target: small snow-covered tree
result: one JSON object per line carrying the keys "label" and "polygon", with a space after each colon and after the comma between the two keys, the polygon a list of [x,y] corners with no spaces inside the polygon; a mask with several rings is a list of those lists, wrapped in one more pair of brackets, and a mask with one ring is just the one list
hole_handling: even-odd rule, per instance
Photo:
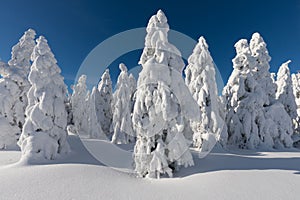
{"label": "small snow-covered tree", "polygon": [[127,68],[124,64],[120,63],[119,67],[121,71],[118,77],[116,89],[113,95],[113,109],[114,107],[112,125],[113,129],[113,133],[112,142],[115,143],[124,143],[126,144],[134,141],[135,136],[132,125],[131,113],[132,105],[131,99],[133,92],[134,86],[128,75]]}
{"label": "small snow-covered tree", "polygon": [[39,160],[46,159],[55,159],[60,154],[67,153],[69,150],[69,146],[67,142],[67,134],[66,130],[67,122],[67,114],[65,104],[67,89],[62,76],[60,75],[61,71],[57,64],[57,62],[46,40],[42,35],[37,40],[37,45],[35,46],[31,57],[33,62],[29,76],[29,80],[32,85],[28,93],[28,97],[29,103],[26,109],[26,119],[20,139],[18,143],[21,148],[23,157],[29,159],[35,159]]}
{"label": "small snow-covered tree", "polygon": [[135,94],[137,87],[137,83],[135,78],[132,73],[129,75],[129,79],[131,91],[132,94],[130,100],[130,110],[131,114],[132,114],[134,106],[135,100]]}
{"label": "small snow-covered tree", "polygon": [[88,105],[88,109],[87,107],[88,115],[88,130],[89,138],[98,139],[107,139],[106,136],[103,131],[97,117],[96,108],[96,97],[99,96],[99,92],[96,87],[93,87],[92,91],[88,97],[88,101],[87,99]]}
{"label": "small snow-covered tree", "polygon": [[277,86],[276,99],[283,104],[285,109],[293,121],[294,123],[294,127],[296,127],[297,119],[297,106],[295,101],[295,97],[293,91],[293,86],[289,68],[288,65],[291,61],[287,61],[281,65],[277,74],[277,80],[276,82]]}
{"label": "small snow-covered tree", "polygon": [[72,120],[75,127],[78,132],[78,134],[87,134],[89,129],[88,120],[89,111],[88,110],[88,103],[87,98],[88,98],[86,82],[86,75],[81,75],[79,79],[77,84],[73,86],[73,93],[70,99],[72,114]]}
{"label": "small snow-covered tree", "polygon": [[[25,120],[24,117],[25,110],[28,103],[27,98],[27,93],[30,87],[30,83],[27,79],[30,69],[30,56],[32,52],[35,45],[35,31],[29,28],[20,39],[18,43],[12,48],[12,54],[11,58],[8,63],[8,65],[4,63],[0,63],[0,73],[2,77],[0,80],[0,103],[2,104],[0,110],[1,125],[1,129],[10,130],[2,133],[3,140],[0,137],[0,148],[9,145],[16,145],[17,141],[22,130],[23,125]],[[5,139],[3,138],[8,137]]]}
{"label": "small snow-covered tree", "polygon": [[110,128],[112,121],[112,109],[111,105],[113,97],[112,94],[112,84],[109,72],[109,69],[106,69],[101,78],[101,80],[98,85],[98,88],[99,94],[96,98],[96,111],[98,119],[98,121],[101,125],[102,129],[106,135],[110,137],[111,131],[110,133]]}
{"label": "small snow-covered tree", "polygon": [[136,97],[133,113],[133,124],[137,134],[137,140],[134,151],[135,170],[140,176],[157,177],[166,173],[171,177],[173,173],[173,170],[177,169],[181,166],[190,166],[194,164],[192,156],[189,149],[189,145],[186,140],[183,131],[185,127],[184,118],[196,120],[200,118],[200,111],[198,106],[192,97],[182,77],[182,72],[184,65],[180,52],[176,47],[169,43],[167,35],[169,28],[165,14],[160,9],[156,15],[152,16],[149,21],[147,28],[147,34],[145,40],[145,47],[141,56],[140,63],[143,68],[139,75],[137,86]]}
{"label": "small snow-covered tree", "polygon": [[217,87],[215,75],[215,68],[213,60],[208,49],[208,46],[204,38],[205,37],[200,37],[198,43],[195,47],[192,54],[188,60],[188,65],[185,71],[186,76],[185,81],[193,97],[197,102],[200,108],[201,112],[201,122],[192,122],[191,125],[194,132],[193,139],[195,147],[201,149],[207,150],[212,149],[221,132],[224,122],[220,115],[219,100]]}

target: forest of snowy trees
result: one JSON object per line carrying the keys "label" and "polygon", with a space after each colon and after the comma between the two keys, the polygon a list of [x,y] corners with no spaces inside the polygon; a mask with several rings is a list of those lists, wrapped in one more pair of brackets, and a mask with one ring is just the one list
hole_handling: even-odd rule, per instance
{"label": "forest of snowy trees", "polygon": [[235,43],[236,56],[232,59],[233,71],[221,94],[218,94],[215,65],[205,38],[201,36],[188,60],[186,67],[179,50],[168,39],[169,24],[165,15],[160,9],[149,21],[146,31],[145,44],[139,63],[143,67],[137,81],[122,62],[119,66],[120,73],[114,90],[108,68],[103,74],[98,85],[89,90],[86,83],[87,77],[83,74],[71,88],[73,92],[69,94],[56,59],[44,36],[39,36],[36,40],[36,32],[31,29],[27,30],[16,45],[12,47],[11,58],[7,63],[0,61],[0,150],[18,145],[22,153],[22,159],[33,160],[54,159],[73,150],[68,145],[68,133],[78,134],[82,137],[111,141],[116,144],[134,143],[133,165],[138,175],[142,177],[158,178],[165,174],[172,178],[173,173],[181,167],[193,166],[194,162],[191,149],[201,152],[209,152],[215,144],[224,149],[234,148],[247,149],[265,149],[300,148],[300,74],[291,74],[289,68],[290,61],[283,63],[276,74],[270,72],[270,57],[265,41],[259,33],[254,33],[250,41],[242,39]]}

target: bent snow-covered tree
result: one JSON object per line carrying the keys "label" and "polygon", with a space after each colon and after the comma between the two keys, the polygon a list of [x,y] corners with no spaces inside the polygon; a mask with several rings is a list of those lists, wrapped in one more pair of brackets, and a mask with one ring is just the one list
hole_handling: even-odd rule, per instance
{"label": "bent snow-covered tree", "polygon": [[200,112],[197,104],[191,95],[182,77],[182,72],[184,65],[180,52],[176,47],[169,43],[167,35],[169,28],[166,17],[160,9],[156,15],[152,16],[147,27],[147,34],[145,40],[145,46],[139,63],[144,67],[139,75],[137,86],[136,97],[133,113],[133,123],[137,136],[137,140],[134,151],[135,170],[140,176],[157,177],[166,173],[171,177],[174,171],[181,166],[189,166],[193,165],[193,159],[189,149],[189,146],[183,132],[184,128],[184,118],[196,120],[199,120]]}
{"label": "bent snow-covered tree", "polygon": [[4,63],[0,64],[0,73],[2,77],[0,80],[0,103],[2,104],[0,107],[0,129],[8,131],[1,131],[0,138],[0,149],[6,146],[13,145],[17,145],[17,140],[22,131],[22,129],[25,119],[25,110],[28,103],[27,98],[27,93],[30,87],[30,84],[27,78],[29,73],[31,64],[30,59],[33,49],[35,45],[35,31],[29,28],[20,39],[18,43],[12,48],[11,57],[8,63],[8,65]]}
{"label": "bent snow-covered tree", "polygon": [[29,81],[32,85],[28,93],[28,105],[26,109],[26,119],[20,139],[18,143],[21,148],[23,157],[24,157],[30,160],[55,159],[60,154],[67,153],[69,150],[69,146],[67,142],[67,134],[66,130],[67,122],[67,114],[65,104],[67,89],[62,76],[60,75],[61,71],[57,64],[57,62],[47,43],[47,40],[41,35],[37,40],[37,45],[35,46],[31,57],[33,62],[29,76]]}
{"label": "bent snow-covered tree", "polygon": [[[254,33],[250,42],[251,50],[246,39],[242,39],[235,44],[237,56],[233,59],[233,71],[223,91],[223,97],[225,101],[227,114],[226,118],[226,122],[228,130],[228,144],[237,146],[241,148],[248,148],[250,149],[262,147],[270,148],[277,147],[290,147],[292,143],[291,138],[291,121],[282,104],[275,101],[276,84],[272,80],[269,70],[269,64],[270,58],[264,42],[262,38],[258,33]],[[279,113],[277,115],[273,113]]]}
{"label": "bent snow-covered tree", "polygon": [[208,46],[204,38],[205,37],[200,37],[198,43],[195,47],[192,54],[188,60],[188,65],[185,71],[186,76],[185,81],[193,97],[197,102],[200,108],[201,112],[201,122],[190,122],[194,133],[193,137],[194,145],[197,148],[202,149],[206,151],[212,148],[216,142],[220,135],[224,122],[220,115],[220,111],[218,99],[219,99],[215,75],[215,68],[213,60],[208,49]]}
{"label": "bent snow-covered tree", "polygon": [[113,117],[112,126],[113,132],[112,143],[129,143],[134,141],[135,135],[132,126],[131,112],[132,108],[131,101],[134,90],[134,86],[132,82],[133,81],[128,75],[127,68],[124,64],[120,64],[119,67],[121,71],[118,77],[116,89],[113,95]]}
{"label": "bent snow-covered tree", "polygon": [[107,136],[111,137],[110,127],[112,122],[112,109],[111,105],[113,97],[112,94],[112,84],[109,72],[109,69],[106,69],[102,76],[98,86],[99,95],[96,96],[96,109],[98,120],[98,121],[101,125],[102,129]]}

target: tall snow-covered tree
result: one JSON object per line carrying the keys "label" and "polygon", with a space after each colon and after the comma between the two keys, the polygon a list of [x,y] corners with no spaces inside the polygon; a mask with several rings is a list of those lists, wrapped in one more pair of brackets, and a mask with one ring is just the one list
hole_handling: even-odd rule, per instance
{"label": "tall snow-covered tree", "polygon": [[294,94],[293,91],[293,85],[288,64],[292,61],[287,61],[281,65],[277,74],[277,78],[276,82],[277,86],[276,99],[277,99],[283,104],[285,109],[295,124],[294,123],[294,127],[296,127],[297,119],[297,107]]}
{"label": "tall snow-covered tree", "polygon": [[[258,88],[259,86],[261,92],[258,94],[263,101],[263,105],[265,113],[265,118],[270,121],[273,121],[262,125],[265,125],[264,129],[260,129],[260,137],[264,144],[266,144],[265,139],[265,135],[267,135],[270,130],[276,128],[272,132],[273,143],[268,142],[267,146],[270,147],[280,148],[285,147],[291,147],[292,142],[291,139],[291,135],[293,134],[292,121],[289,117],[288,113],[285,111],[284,106],[280,101],[276,100],[276,93],[277,87],[276,83],[272,80],[272,76],[269,71],[270,67],[269,63],[271,58],[267,49],[267,45],[262,37],[259,33],[254,33],[250,41],[250,47],[252,55],[255,60],[255,67],[253,71],[253,75],[255,79],[258,83]],[[277,113],[275,112],[281,113],[275,116],[269,113]]]}
{"label": "tall snow-covered tree", "polygon": [[[227,113],[226,121],[229,137],[228,141],[229,145],[235,145],[241,148],[248,148],[250,149],[264,147],[268,148],[279,147],[291,147],[291,122],[290,118],[284,109],[283,105],[275,101],[276,84],[272,81],[268,63],[271,59],[266,48],[266,44],[258,33],[254,33],[249,46],[247,40],[243,39],[237,42],[235,45],[237,56],[232,60],[234,69],[230,77],[228,82],[223,91],[223,96],[225,100]],[[280,114],[273,116],[275,112],[280,112]]]}
{"label": "tall snow-covered tree", "polygon": [[292,74],[291,77],[292,77],[293,91],[295,97],[295,101],[297,106],[297,113],[299,117],[300,115],[300,73],[296,73],[298,74]]}
{"label": "tall snow-covered tree", "polygon": [[20,39],[18,43],[14,46],[13,46],[11,54],[12,54],[11,58],[8,63],[8,65],[4,63],[0,64],[0,73],[2,77],[0,80],[0,101],[2,105],[0,109],[1,122],[0,122],[2,130],[10,130],[2,133],[2,137],[0,139],[0,148],[9,145],[16,145],[24,123],[25,119],[25,110],[28,103],[27,98],[27,93],[30,87],[30,83],[27,79],[30,69],[31,64],[30,59],[31,54],[35,45],[35,31],[29,28]]}
{"label": "tall snow-covered tree", "polygon": [[191,125],[194,133],[193,137],[194,145],[197,148],[207,150],[212,149],[220,135],[224,122],[220,115],[219,100],[217,87],[215,75],[215,68],[213,60],[208,49],[208,46],[204,38],[205,37],[200,37],[198,43],[195,47],[192,54],[188,59],[188,65],[185,71],[186,76],[185,81],[193,97],[197,102],[200,108],[201,112],[201,122],[192,122]]}
{"label": "tall snow-covered tree", "polygon": [[67,142],[67,134],[66,130],[67,122],[67,114],[65,104],[67,88],[61,75],[61,71],[57,64],[57,62],[46,40],[42,35],[37,40],[37,44],[34,48],[31,58],[33,62],[29,76],[29,81],[31,84],[28,94],[28,105],[26,109],[26,119],[20,139],[18,143],[21,148],[23,157],[24,157],[30,160],[33,159],[39,160],[48,159],[55,159],[60,154],[67,153],[69,150],[69,146]]}
{"label": "tall snow-covered tree", "polygon": [[300,145],[300,73],[296,73],[298,74],[292,74],[291,77],[292,77],[293,91],[295,99],[295,101],[297,109],[297,113],[296,122],[297,122],[295,128],[293,136],[294,146],[299,147]]}
{"label": "tall snow-covered tree", "polygon": [[88,117],[89,113],[88,108],[88,100],[87,102],[88,95],[86,83],[86,75],[81,75],[79,79],[77,84],[73,86],[73,93],[70,99],[72,114],[72,120],[78,134],[88,134],[89,127],[88,122]]}
{"label": "tall snow-covered tree", "polygon": [[258,125],[255,119],[264,117],[262,110],[257,109],[255,105],[259,106],[259,98],[254,98],[256,97],[255,90],[256,83],[251,74],[251,72],[254,67],[254,61],[251,55],[251,52],[247,40],[241,39],[235,44],[236,52],[236,57],[232,60],[234,69],[229,79],[227,84],[224,88],[222,94],[225,100],[227,114],[226,118],[226,122],[228,129],[229,138],[228,139],[228,145],[236,145],[242,148],[253,148],[258,145],[259,141],[258,134]]}
{"label": "tall snow-covered tree", "polygon": [[30,64],[30,57],[32,53],[34,46],[36,45],[35,40],[35,36],[36,34],[34,30],[28,29],[20,39],[18,43],[12,48],[12,54],[11,58],[8,63],[12,71],[9,75],[12,80],[18,85],[19,95],[15,97],[16,99],[13,111],[15,118],[16,122],[15,123],[19,126],[20,130],[22,129],[25,119],[24,113],[28,103],[27,96],[27,92],[29,91],[30,85],[28,80],[28,76],[30,71],[31,62]]}
{"label": "tall snow-covered tree", "polygon": [[96,114],[97,112],[98,121],[101,125],[102,129],[107,136],[110,137],[111,131],[110,133],[110,128],[112,121],[112,109],[111,105],[113,97],[112,88],[112,84],[109,72],[109,69],[106,69],[102,76],[98,86],[99,95],[97,96],[96,97]]}
{"label": "tall snow-covered tree", "polygon": [[129,143],[134,141],[135,135],[132,125],[131,110],[132,109],[131,98],[134,91],[134,86],[132,81],[133,80],[129,78],[127,68],[124,64],[120,63],[119,67],[121,71],[118,77],[116,89],[113,95],[113,119],[112,123],[113,131],[112,143]]}
{"label": "tall snow-covered tree", "polygon": [[[10,146],[15,145],[16,145],[18,136],[20,132],[20,131],[19,127],[15,126],[13,114],[12,112],[14,96],[16,95],[18,87],[11,79],[4,77],[0,79],[0,130],[1,128],[0,135],[0,149],[4,149]],[[0,61],[0,66],[3,70],[3,68],[7,68],[9,67],[7,64]]]}
{"label": "tall snow-covered tree", "polygon": [[171,177],[173,174],[173,170],[177,169],[181,166],[190,166],[194,164],[192,156],[190,152],[189,147],[183,132],[184,128],[184,118],[196,120],[200,118],[200,110],[197,104],[191,95],[182,77],[182,72],[184,65],[181,55],[178,49],[168,42],[168,36],[169,26],[165,15],[160,9],[156,15],[152,16],[149,21],[147,28],[147,34],[145,40],[145,47],[141,56],[140,63],[143,68],[139,75],[137,86],[136,97],[133,113],[133,123],[137,136],[137,140],[134,151],[135,170],[140,176],[157,177],[166,173]]}
{"label": "tall snow-covered tree", "polygon": [[103,131],[97,117],[96,106],[96,97],[99,96],[99,92],[97,88],[95,87],[93,87],[92,91],[88,97],[88,109],[87,107],[88,115],[87,117],[88,121],[88,130],[89,138],[100,139],[107,139],[106,136]]}
{"label": "tall snow-covered tree", "polygon": [[269,70],[270,66],[269,62],[271,61],[271,58],[267,49],[267,46],[263,39],[259,33],[254,33],[250,41],[250,48],[252,56],[254,59],[254,67],[252,71],[253,72],[253,76],[256,81],[261,89],[261,98],[263,102],[264,100],[264,106],[266,106],[270,105],[275,102],[276,89],[277,89],[276,83],[272,80],[272,76]]}

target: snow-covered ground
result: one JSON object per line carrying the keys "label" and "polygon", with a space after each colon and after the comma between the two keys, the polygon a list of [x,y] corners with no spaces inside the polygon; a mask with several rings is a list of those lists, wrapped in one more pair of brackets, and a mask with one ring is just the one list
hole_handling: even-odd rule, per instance
{"label": "snow-covered ground", "polygon": [[[7,151],[0,151],[0,200],[21,199],[29,200],[40,199],[46,200],[51,199],[127,199],[228,199],[232,200],[237,199],[298,199],[300,195],[300,150],[273,152],[264,152],[242,151],[238,153],[216,150],[203,159],[198,159],[197,154],[193,153],[196,166],[180,170],[173,178],[162,178],[158,180],[135,178],[134,174],[125,173],[105,166],[91,156],[77,136],[70,136],[68,139],[73,151],[68,157],[40,165],[27,165],[20,163],[14,164],[20,159],[20,152],[11,150]],[[87,141],[90,147],[96,148],[109,154],[113,154],[116,158],[123,152],[110,144],[95,140]],[[123,168],[129,167],[130,160],[123,159]],[[128,158],[128,151],[123,156]]]}

